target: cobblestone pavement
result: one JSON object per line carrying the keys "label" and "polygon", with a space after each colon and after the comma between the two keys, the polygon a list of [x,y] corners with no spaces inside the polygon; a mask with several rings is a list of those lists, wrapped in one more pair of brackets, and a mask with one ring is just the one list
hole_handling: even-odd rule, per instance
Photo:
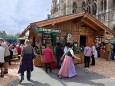
{"label": "cobblestone pavement", "polygon": [[53,73],[45,74],[47,73],[45,73],[43,68],[35,67],[35,69],[32,73],[32,78],[31,76],[32,81],[30,81],[30,82],[26,80],[26,76],[25,79],[22,83],[22,84],[17,83],[19,82],[19,75],[17,74],[18,64],[14,64],[11,66],[10,67],[9,74],[5,75],[5,77],[4,78],[0,78],[0,86],[115,86],[115,73],[114,75],[115,71],[115,67],[114,66],[115,62],[113,61],[108,62],[101,58],[97,58],[99,59],[96,59],[96,66],[92,66],[89,68],[85,68],[84,70],[83,65],[84,64],[80,64],[76,65],[76,68],[77,76],[73,78],[67,78],[59,79],[57,76],[58,70],[53,70]]}
{"label": "cobblestone pavement", "polygon": [[[89,66],[91,67],[86,69],[86,70],[95,72],[101,74],[105,75],[106,76],[111,78],[115,78],[115,60],[107,61],[106,60],[102,58],[98,58],[97,60],[96,58],[96,65],[94,66]],[[83,68],[84,64],[77,64],[82,68]]]}

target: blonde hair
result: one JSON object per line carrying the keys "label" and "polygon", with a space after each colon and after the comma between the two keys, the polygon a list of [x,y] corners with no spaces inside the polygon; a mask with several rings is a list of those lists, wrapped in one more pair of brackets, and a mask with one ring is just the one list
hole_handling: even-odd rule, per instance
{"label": "blonde hair", "polygon": [[30,41],[29,40],[25,40],[25,43],[26,45],[30,45]]}

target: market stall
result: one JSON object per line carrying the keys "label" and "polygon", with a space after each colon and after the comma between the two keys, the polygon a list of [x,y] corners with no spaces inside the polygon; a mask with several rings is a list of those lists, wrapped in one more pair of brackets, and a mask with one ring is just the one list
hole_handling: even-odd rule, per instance
{"label": "market stall", "polygon": [[[55,43],[57,42],[61,42],[63,46],[64,46],[66,42],[70,42],[74,44],[76,41],[76,47],[74,51],[76,55],[80,58],[81,58],[81,61],[78,61],[75,59],[74,63],[82,63],[84,59],[83,50],[82,50],[86,43],[90,45],[91,47],[91,44],[95,43],[97,35],[99,37],[103,37],[103,39],[104,41],[106,37],[104,36],[107,34],[114,36],[115,36],[114,32],[112,31],[107,27],[89,14],[84,12],[80,12],[82,13],[77,13],[70,15],[63,16],[46,20],[40,21],[33,23],[31,23],[27,29],[22,32],[21,36],[24,36],[24,32],[25,34],[29,29],[30,34],[28,38],[29,39],[33,41],[33,43],[34,43],[40,47],[41,46],[48,43],[48,44],[52,44],[52,48],[55,49]],[[58,29],[60,32],[60,34],[51,35],[47,35],[47,33],[41,35],[40,33],[36,33],[33,31],[33,27],[35,29],[36,27],[39,31],[39,28],[44,28],[44,30],[48,31],[52,30],[56,30],[58,27]],[[52,41],[54,41],[54,46],[52,42]],[[54,35],[54,40],[52,39],[53,37]],[[48,40],[51,39],[51,41]],[[34,41],[37,40],[39,41]]]}

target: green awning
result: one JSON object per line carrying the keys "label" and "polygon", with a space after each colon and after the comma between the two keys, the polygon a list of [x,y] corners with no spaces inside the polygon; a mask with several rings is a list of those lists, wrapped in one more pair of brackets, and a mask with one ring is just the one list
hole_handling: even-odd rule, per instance
{"label": "green awning", "polygon": [[0,38],[3,38],[5,40],[17,40],[17,38],[13,36],[4,36],[0,35]]}
{"label": "green awning", "polygon": [[111,40],[109,40],[109,42],[114,43],[115,43],[115,39]]}
{"label": "green awning", "polygon": [[32,28],[35,33],[42,33],[55,34],[60,34],[61,32],[61,30],[57,29],[52,28],[54,29],[50,28],[52,29],[48,29],[36,27],[34,28]]}

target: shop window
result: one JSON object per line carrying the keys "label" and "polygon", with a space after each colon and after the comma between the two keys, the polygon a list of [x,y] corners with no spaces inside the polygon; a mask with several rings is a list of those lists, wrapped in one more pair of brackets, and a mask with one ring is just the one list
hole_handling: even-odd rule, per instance
{"label": "shop window", "polygon": [[56,40],[57,43],[60,42],[60,37],[58,36],[57,35]]}
{"label": "shop window", "polygon": [[63,45],[65,42],[65,37],[60,37],[60,41]]}
{"label": "shop window", "polygon": [[45,46],[46,44],[50,46],[52,46],[52,35],[50,34],[42,34],[42,46]]}

